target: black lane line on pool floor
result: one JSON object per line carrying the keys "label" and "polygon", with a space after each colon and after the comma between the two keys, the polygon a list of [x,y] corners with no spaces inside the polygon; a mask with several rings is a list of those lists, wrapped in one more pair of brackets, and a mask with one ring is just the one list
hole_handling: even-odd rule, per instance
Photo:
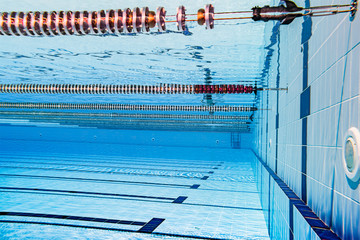
{"label": "black lane line on pool floor", "polygon": [[[85,167],[104,168],[123,169],[129,169],[140,170],[138,169],[145,170],[165,171],[174,172],[180,172],[185,173],[183,172],[190,173],[215,173],[212,171],[193,171],[183,170],[171,169],[151,168],[145,168],[136,166],[132,167],[124,167],[112,165],[98,165],[84,164],[64,163],[54,163],[44,162],[24,161],[6,161],[0,160],[1,163],[10,163],[15,164],[19,163],[41,165],[48,165],[67,166]],[[158,166],[155,163],[154,166]]]}
{"label": "black lane line on pool floor", "polygon": [[139,173],[135,173],[127,172],[129,173],[124,172],[108,171],[82,170],[73,169],[59,168],[55,168],[35,167],[29,167],[11,166],[7,166],[1,165],[0,168],[24,169],[36,170],[51,171],[55,171],[76,172],[80,172],[93,173],[106,174],[127,175],[145,176],[158,177],[180,178],[195,179],[206,180],[210,177],[208,176],[199,177],[195,176],[190,176],[174,175],[159,174]]}
{"label": "black lane line on pool floor", "polygon": [[128,198],[124,198],[113,196],[88,195],[59,193],[53,192],[30,191],[24,190],[0,190],[0,192],[8,193],[21,194],[34,194],[43,195],[60,196],[64,197],[64,196],[88,198],[96,198],[116,200],[121,200],[138,201],[145,202],[160,203],[167,204],[171,203],[178,204],[193,206],[203,207],[220,208],[229,209],[244,210],[259,211],[263,211],[263,209],[259,208],[243,207],[223,205],[217,205],[202,203],[191,203],[183,202],[188,198],[184,196],[182,196],[178,197],[178,198],[171,202],[167,202],[163,201],[160,199],[152,199]]}
{"label": "black lane line on pool floor", "polygon": [[99,198],[103,199],[120,200],[139,201],[146,202],[159,203],[168,204],[170,203],[186,205],[192,206],[205,207],[230,209],[241,210],[262,211],[264,210],[260,208],[242,207],[235,206],[221,205],[217,205],[201,203],[191,203],[183,202],[183,201],[188,198],[184,196],[181,196],[176,199],[172,202],[164,202],[166,201],[152,199],[152,200],[148,199],[132,198],[124,198],[112,196],[89,195],[81,195],[61,193],[49,192],[32,191],[20,190],[0,190],[0,192],[13,193],[18,194],[16,193],[25,194],[38,194],[42,195],[61,196],[79,197],[92,198]]}
{"label": "black lane line on pool floor", "polygon": [[93,192],[83,191],[66,190],[48,189],[30,188],[26,188],[6,187],[0,187],[0,190],[5,190],[26,191],[36,191],[40,192],[59,193],[80,194],[89,195],[108,196],[119,197],[136,198],[145,199],[166,200],[172,201],[172,203],[182,204],[188,197],[186,196],[180,196],[176,198],[162,197],[149,196],[137,195],[122,194],[108,193]]}
{"label": "black lane line on pool floor", "polygon": [[226,240],[228,239],[218,238],[207,237],[192,235],[172,234],[173,233],[152,232],[150,233],[124,229],[116,228],[109,228],[103,227],[89,226],[70,224],[51,223],[49,222],[38,222],[22,221],[4,220],[0,220],[1,223],[18,224],[24,224],[43,225],[56,226],[65,227],[82,228],[98,230],[111,231],[122,232],[139,233],[150,234],[159,236],[176,237],[184,239],[184,238],[189,239],[195,239],[216,240]]}
{"label": "black lane line on pool floor", "polygon": [[199,184],[195,184],[190,187],[192,189],[197,189],[201,186]]}
{"label": "black lane line on pool floor", "polygon": [[53,197],[57,197],[55,196],[62,197],[69,197],[80,198],[101,199],[115,200],[126,201],[136,201],[145,202],[158,203],[171,204],[172,202],[162,200],[138,198],[119,197],[113,196],[105,196],[95,195],[75,194],[60,193],[50,192],[40,192],[36,191],[16,190],[0,190],[1,193],[19,194],[34,195],[47,195]]}
{"label": "black lane line on pool floor", "polygon": [[78,181],[102,182],[108,183],[121,184],[130,184],[145,185],[149,185],[159,187],[173,187],[180,188],[184,187],[192,189],[197,189],[201,186],[198,184],[189,185],[177,184],[157,183],[151,182],[147,182],[127,181],[119,180],[101,179],[85,178],[65,177],[48,176],[40,175],[35,175],[15,174],[0,174],[0,176],[12,177],[27,178],[36,178],[57,180]]}
{"label": "black lane line on pool floor", "polygon": [[166,219],[158,218],[154,218],[152,219],[141,228],[137,231],[139,232],[144,233],[151,233]]}
{"label": "black lane line on pool floor", "polygon": [[100,218],[86,217],[66,215],[50,214],[31,213],[21,212],[6,212],[2,211],[1,213],[0,211],[0,216],[26,217],[35,218],[57,219],[64,220],[70,220],[90,222],[103,223],[120,224],[124,225],[128,225],[141,226],[141,227],[137,232],[147,233],[151,233],[166,219],[158,218],[153,218],[148,222],[133,221],[112,219]]}

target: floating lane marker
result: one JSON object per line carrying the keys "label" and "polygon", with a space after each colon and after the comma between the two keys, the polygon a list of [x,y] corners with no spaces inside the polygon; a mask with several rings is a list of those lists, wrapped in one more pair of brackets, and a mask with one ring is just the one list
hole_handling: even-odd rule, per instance
{"label": "floating lane marker", "polygon": [[226,105],[220,106],[212,106],[180,105],[144,105],[122,104],[98,103],[37,103],[18,103],[0,102],[0,108],[31,109],[68,109],[75,110],[73,109],[86,110],[107,110],[138,111],[163,111],[170,112],[168,111],[193,112],[251,112],[259,110],[251,105],[233,106]]}

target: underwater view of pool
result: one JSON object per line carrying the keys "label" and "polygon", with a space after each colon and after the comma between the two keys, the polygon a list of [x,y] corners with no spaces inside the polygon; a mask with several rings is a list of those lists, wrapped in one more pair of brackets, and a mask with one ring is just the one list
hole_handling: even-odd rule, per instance
{"label": "underwater view of pool", "polygon": [[0,11],[0,239],[355,239],[359,239],[360,201],[360,97],[359,71],[360,63],[360,40],[357,1],[212,1],[177,0],[173,1],[94,1],[56,1],[2,0]]}

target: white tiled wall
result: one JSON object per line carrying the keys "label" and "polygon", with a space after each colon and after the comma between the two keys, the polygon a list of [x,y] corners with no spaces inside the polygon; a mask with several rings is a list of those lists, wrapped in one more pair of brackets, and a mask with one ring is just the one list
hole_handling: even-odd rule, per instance
{"label": "white tiled wall", "polygon": [[[306,175],[307,187],[307,203],[322,220],[343,239],[360,239],[360,189],[359,182],[353,183],[346,177],[342,164],[342,145],[345,133],[351,126],[360,129],[360,19],[359,12],[354,21],[350,23],[348,14],[339,14],[327,17],[312,18],[312,35],[309,41],[308,74],[308,84],[311,88],[310,107],[310,114],[307,121],[307,171]],[[270,100],[268,118],[263,118],[259,127],[264,130],[258,131],[261,146],[267,146],[270,138],[272,142],[271,149],[263,147],[259,148],[259,154],[274,171],[277,160],[277,173],[290,188],[300,197],[302,188],[301,176],[306,173],[301,173],[302,123],[300,116],[300,96],[303,90],[303,54],[301,42],[301,35],[304,19],[299,18],[289,25],[280,27],[280,87],[289,86],[288,92],[281,92],[279,104],[278,156],[275,160],[276,134],[275,123],[276,113],[276,92],[270,92]],[[334,4],[349,4],[351,1],[329,1],[318,0],[309,2],[311,6]],[[271,67],[275,72],[277,67],[277,54],[273,54]],[[275,74],[270,74],[268,80],[273,83]],[[300,6],[305,6],[305,1],[295,1]],[[267,134],[268,138],[263,138],[266,133],[265,129],[268,124],[269,130]],[[274,23],[268,23],[266,28],[272,28]],[[298,227],[293,231],[299,232],[299,225],[293,224]],[[262,102],[264,108],[268,107]]]}

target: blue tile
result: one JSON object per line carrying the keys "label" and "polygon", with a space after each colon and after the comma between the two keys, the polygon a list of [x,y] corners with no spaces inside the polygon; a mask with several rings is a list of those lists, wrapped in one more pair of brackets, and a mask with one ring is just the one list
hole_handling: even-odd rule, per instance
{"label": "blue tile", "polygon": [[300,96],[300,118],[303,118],[309,115],[310,115],[310,102],[311,92],[311,88],[309,85],[309,87],[305,89],[305,90]]}

